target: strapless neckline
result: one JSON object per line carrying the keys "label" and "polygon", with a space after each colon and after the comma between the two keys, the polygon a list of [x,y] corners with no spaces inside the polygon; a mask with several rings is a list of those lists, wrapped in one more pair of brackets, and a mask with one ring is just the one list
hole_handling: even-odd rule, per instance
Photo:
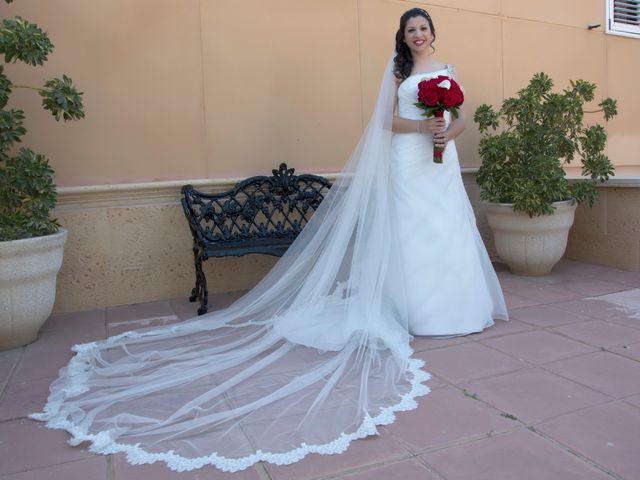
{"label": "strapless neckline", "polygon": [[403,80],[400,84],[401,85],[411,78],[418,76],[426,76],[424,77],[432,76],[440,72],[447,72],[449,71],[447,66],[444,67],[440,69],[427,72],[418,73],[410,75]]}
{"label": "strapless neckline", "polygon": [[434,74],[435,73],[443,71],[448,71],[448,69],[445,65],[443,68],[427,72],[422,72],[414,74],[408,76],[405,80],[412,77],[420,75],[425,75],[425,76]]}

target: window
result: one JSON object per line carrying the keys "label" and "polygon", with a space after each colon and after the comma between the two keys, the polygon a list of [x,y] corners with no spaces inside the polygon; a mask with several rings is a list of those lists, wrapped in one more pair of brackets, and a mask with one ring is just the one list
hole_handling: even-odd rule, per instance
{"label": "window", "polygon": [[606,33],[635,37],[640,37],[640,0],[607,0]]}

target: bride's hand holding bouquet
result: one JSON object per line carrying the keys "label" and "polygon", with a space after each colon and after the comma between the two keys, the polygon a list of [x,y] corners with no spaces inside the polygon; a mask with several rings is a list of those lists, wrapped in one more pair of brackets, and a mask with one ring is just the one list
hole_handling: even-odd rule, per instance
{"label": "bride's hand holding bouquet", "polygon": [[[423,115],[428,118],[442,118],[445,111],[449,111],[454,118],[458,118],[458,110],[464,100],[464,95],[458,83],[451,77],[441,75],[435,78],[422,80],[418,85],[418,101],[415,105],[424,110]],[[442,163],[442,159],[444,148],[448,139],[445,131],[443,132],[438,132],[434,134],[434,148],[433,157],[435,163]]]}

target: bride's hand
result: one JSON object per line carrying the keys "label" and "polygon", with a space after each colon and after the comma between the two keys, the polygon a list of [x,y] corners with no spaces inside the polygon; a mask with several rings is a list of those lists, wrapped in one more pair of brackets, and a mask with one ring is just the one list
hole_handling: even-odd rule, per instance
{"label": "bride's hand", "polygon": [[445,130],[445,119],[441,117],[435,117],[424,120],[424,129],[423,131],[432,133],[433,134],[437,134]]}
{"label": "bride's hand", "polygon": [[446,147],[447,143],[453,139],[449,131],[447,130],[443,130],[445,131],[439,132],[434,134],[433,140],[434,146],[444,149]]}

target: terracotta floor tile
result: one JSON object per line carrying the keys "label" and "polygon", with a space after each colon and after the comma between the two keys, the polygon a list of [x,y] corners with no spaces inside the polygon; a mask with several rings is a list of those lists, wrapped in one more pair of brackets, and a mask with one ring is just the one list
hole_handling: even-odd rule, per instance
{"label": "terracotta floor tile", "polygon": [[509,321],[496,320],[494,325],[479,333],[469,335],[468,338],[472,340],[481,340],[520,332],[529,331],[535,327],[514,319],[507,320]]}
{"label": "terracotta floor tile", "polygon": [[123,454],[118,454],[113,457],[113,475],[112,480],[211,480],[266,480],[266,474],[263,467],[259,464],[242,471],[232,473],[224,472],[211,465],[206,466],[200,469],[184,472],[178,472],[168,469],[165,463],[160,461],[152,464],[142,465],[130,465]]}
{"label": "terracotta floor tile", "polygon": [[360,472],[339,477],[339,480],[390,480],[394,479],[401,480],[438,480],[442,477],[437,476],[428,469],[425,464],[416,459],[408,459],[402,461],[373,467]]}
{"label": "terracotta floor tile", "polygon": [[531,280],[532,277],[529,277],[512,274],[508,272],[501,272],[497,274],[501,286],[503,290],[511,291],[515,293],[520,290],[526,289],[533,283]]}
{"label": "terracotta floor tile", "polygon": [[527,362],[539,365],[561,359],[595,351],[595,347],[589,346],[579,342],[571,340],[556,334],[545,331],[534,331],[515,334],[506,337],[502,337],[485,340],[482,343]]}
{"label": "terracotta floor tile", "polygon": [[[210,312],[225,308],[227,307],[247,292],[246,290],[240,290],[240,291],[216,293],[209,293],[208,311]],[[200,302],[189,302],[188,295],[184,297],[170,300],[170,305],[181,320],[186,320],[197,317],[197,311],[200,306]]]}
{"label": "terracotta floor tile", "polygon": [[521,424],[501,416],[500,412],[475,399],[471,398],[472,392],[467,394],[458,388],[449,386],[438,389],[419,399],[418,409],[399,415],[395,423],[385,428],[400,442],[406,446],[411,452],[416,453],[429,448],[463,440],[482,437],[511,429]]}
{"label": "terracotta floor tile", "polygon": [[635,395],[628,397],[627,397],[623,400],[625,401],[640,408],[640,394],[636,395]]}
{"label": "terracotta floor tile", "polygon": [[640,343],[640,330],[610,322],[595,320],[596,321],[583,322],[554,328],[553,331],[594,346],[603,347],[611,347],[628,345],[634,343]]}
{"label": "terracotta floor tile", "polygon": [[2,386],[8,381],[10,376],[14,370],[18,362],[23,350],[22,348],[16,348],[8,350],[0,351],[0,392]]}
{"label": "terracotta floor tile", "polygon": [[580,280],[584,277],[556,273],[555,275],[535,277],[520,276],[514,275],[510,277],[500,277],[501,284],[506,292],[512,294],[542,303],[548,303],[576,299],[582,296],[579,292],[567,288],[568,283]]}
{"label": "terracotta floor tile", "polygon": [[441,349],[424,352],[417,356],[425,359],[427,363],[427,370],[432,372],[453,384],[516,370],[523,368],[525,364],[511,357],[483,345],[478,342],[468,342],[463,344]]}
{"label": "terracotta floor tile", "polygon": [[486,379],[478,380],[462,386],[470,392],[476,393],[478,398],[511,415],[528,424],[536,424],[546,419],[612,400],[610,397],[546,371],[538,369],[531,369],[507,374]]}
{"label": "terracotta floor tile", "polygon": [[415,352],[419,352],[427,350],[431,350],[461,344],[469,341],[470,336],[464,336],[448,338],[433,338],[421,336],[415,336],[411,346]]}
{"label": "terracotta floor tile", "polygon": [[226,308],[245,294],[248,292],[245,290],[236,291],[217,293],[209,296],[209,312],[214,311],[220,309]]}
{"label": "terracotta floor tile", "polygon": [[546,285],[560,285],[583,277],[583,275],[567,272],[560,272],[553,270],[550,274],[539,276],[528,276],[512,275],[512,277],[519,279],[529,284]]}
{"label": "terracotta floor tile", "polygon": [[10,380],[9,384],[26,382],[43,379],[47,379],[52,380],[58,376],[59,370],[67,365],[75,353],[68,349],[62,349],[49,352],[44,359],[41,355],[35,355],[25,356],[19,364],[14,374]]}
{"label": "terracotta floor tile", "polygon": [[566,289],[574,291],[580,294],[581,297],[596,296],[627,290],[628,286],[624,284],[603,279],[599,276],[589,276],[576,279],[563,285]]}
{"label": "terracotta floor tile", "polygon": [[521,295],[504,290],[504,296],[506,304],[509,310],[519,308],[536,305],[538,305],[542,302],[521,296]]}
{"label": "terracotta floor tile", "polygon": [[573,300],[583,298],[585,295],[569,289],[563,284],[558,285],[532,284],[526,288],[516,292],[520,296],[534,300],[541,304],[546,304]]}
{"label": "terracotta floor tile", "polygon": [[10,420],[25,417],[30,414],[40,412],[44,405],[49,394],[49,387],[52,380],[47,378],[33,381],[10,384],[0,400],[0,421]]}
{"label": "terracotta floor tile", "polygon": [[158,328],[167,325],[171,325],[180,322],[180,318],[176,315],[171,316],[150,318],[134,321],[134,320],[126,322],[116,323],[111,323],[107,325],[107,332],[108,336],[113,336],[128,331],[153,327]]}
{"label": "terracotta floor tile", "polygon": [[556,440],[625,478],[632,479],[640,479],[640,463],[637,459],[640,455],[640,410],[623,402],[615,402],[597,406],[558,418],[536,428]]}
{"label": "terracotta floor tile", "polygon": [[553,269],[553,272],[573,274],[579,276],[588,276],[606,274],[618,271],[614,268],[600,265],[586,263],[565,259],[561,259]]}
{"label": "terracotta floor tile", "polygon": [[[305,480],[333,476],[337,476],[342,472],[395,459],[407,458],[410,454],[389,434],[384,434],[377,436],[372,436],[352,442],[346,452],[338,455],[326,455],[310,454],[301,461],[295,464],[284,466],[280,466],[265,464],[273,480]],[[402,412],[405,416],[408,412]]]}
{"label": "terracotta floor tile", "polygon": [[[427,386],[432,390],[446,386],[450,385],[448,382],[434,374],[430,372],[431,377],[426,383]],[[424,368],[428,373],[428,366]]]}
{"label": "terracotta floor tile", "polygon": [[611,478],[607,475],[559,448],[537,435],[525,429],[442,450],[421,455],[420,458],[448,480],[603,480]]}
{"label": "terracotta floor tile", "polygon": [[197,310],[199,307],[199,302],[190,302],[185,294],[185,297],[173,299],[172,298],[169,302],[173,310],[180,319],[183,320],[189,319],[197,316]]}
{"label": "terracotta floor tile", "polygon": [[603,301],[613,306],[617,311],[617,315],[613,316],[625,316],[640,319],[640,288],[630,289],[620,292],[603,295],[596,297],[598,300]]}
{"label": "terracotta floor tile", "polygon": [[598,277],[603,280],[619,283],[632,287],[640,287],[640,272],[635,272],[620,270],[612,270],[608,272],[599,273]]}
{"label": "terracotta floor tile", "polygon": [[609,351],[614,352],[637,361],[640,362],[640,342],[635,344],[630,344],[619,347],[608,348]]}
{"label": "terracotta floor tile", "polygon": [[540,327],[547,327],[585,321],[592,319],[589,316],[564,310],[550,305],[538,305],[515,309],[510,311],[510,318],[515,319]]}
{"label": "terracotta floor tile", "polygon": [[605,321],[626,326],[631,328],[640,329],[640,316],[628,315],[623,315],[619,316],[615,316],[611,317],[605,319]]}
{"label": "terracotta floor tile", "polygon": [[86,343],[106,338],[106,329],[96,324],[93,328],[50,330],[40,332],[37,340],[25,347],[25,356],[38,353],[48,352],[54,350],[68,350],[73,346],[79,343]]}
{"label": "terracotta floor tile", "polygon": [[609,352],[597,352],[566,360],[562,360],[545,365],[545,368],[563,377],[568,378],[598,391],[617,398],[628,396],[640,392],[640,362],[635,361]]}
{"label": "terracotta floor tile", "polygon": [[607,301],[601,297],[597,297],[593,298],[588,298],[564,302],[555,303],[552,307],[561,309],[576,314],[589,316],[594,319],[604,319],[624,314],[625,310]]}
{"label": "terracotta floor tile", "polygon": [[95,455],[85,460],[82,460],[50,466],[2,477],[3,480],[106,480],[108,476],[107,456]]}
{"label": "terracotta floor tile", "polygon": [[48,318],[41,329],[41,331],[66,329],[69,330],[92,330],[96,328],[105,328],[106,314],[104,309],[99,309],[95,310],[63,314],[55,314]]}
{"label": "terracotta floor tile", "polygon": [[37,341],[27,346],[17,367],[9,383],[17,383],[47,378],[57,377],[59,369],[67,365],[69,361],[75,354],[70,348],[76,344],[90,342],[105,338],[105,334],[94,330],[90,331],[78,330],[64,330],[42,331]]}
{"label": "terracotta floor tile", "polygon": [[42,423],[29,419],[22,419],[0,423],[0,475],[22,472],[31,469],[40,468],[76,460],[92,458],[94,455],[79,447],[73,447],[67,444],[68,434],[61,430],[51,430],[44,427]]}
{"label": "terracotta floor tile", "polygon": [[129,305],[110,307],[106,309],[106,320],[107,324],[118,324],[132,321],[136,321],[167,318],[174,318],[177,316],[172,307],[169,301],[158,301],[156,302],[151,302]]}
{"label": "terracotta floor tile", "polygon": [[86,327],[79,329],[70,328],[59,330],[41,331],[38,340],[26,347],[27,351],[31,348],[32,349],[38,348],[45,349],[70,348],[76,344],[96,341],[106,338],[106,328],[95,324],[93,328]]}
{"label": "terracotta floor tile", "polygon": [[67,350],[76,344],[90,342],[106,338],[106,329],[95,326],[94,328],[88,329],[69,329],[41,331],[37,340],[25,347],[25,355],[40,354],[55,350]]}

